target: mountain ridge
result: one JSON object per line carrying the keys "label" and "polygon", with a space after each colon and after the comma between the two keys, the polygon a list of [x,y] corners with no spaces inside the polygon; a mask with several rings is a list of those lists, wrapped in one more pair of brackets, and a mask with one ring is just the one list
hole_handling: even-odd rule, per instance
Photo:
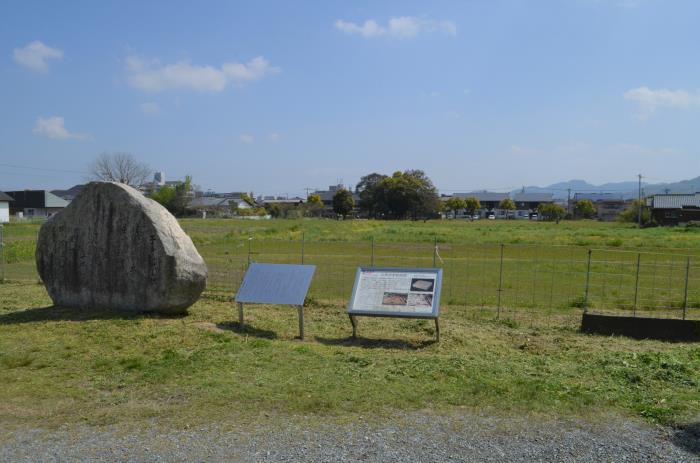
{"label": "mountain ridge", "polygon": [[[558,182],[544,187],[534,186],[525,186],[520,189],[513,190],[512,193],[522,192],[537,193],[551,193],[556,198],[567,198],[570,190],[572,197],[576,193],[610,193],[620,195],[626,199],[636,198],[638,195],[638,182],[631,181],[619,182],[610,182],[597,185],[589,183],[581,179],[573,179],[568,181]],[[700,176],[691,179],[668,183],[650,183],[642,182],[642,188],[644,196],[653,194],[666,193],[674,193],[691,194],[696,192],[700,192]]]}

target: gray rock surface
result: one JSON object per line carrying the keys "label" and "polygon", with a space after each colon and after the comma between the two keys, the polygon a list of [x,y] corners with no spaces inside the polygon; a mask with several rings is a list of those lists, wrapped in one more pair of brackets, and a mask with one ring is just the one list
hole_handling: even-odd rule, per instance
{"label": "gray rock surface", "polygon": [[48,220],[41,228],[37,244],[36,257],[38,271],[54,304],[58,306],[168,313],[182,313],[198,299],[206,285],[207,267],[191,240],[183,231],[176,220],[164,207],[127,185],[110,182],[92,182],[65,209]]}

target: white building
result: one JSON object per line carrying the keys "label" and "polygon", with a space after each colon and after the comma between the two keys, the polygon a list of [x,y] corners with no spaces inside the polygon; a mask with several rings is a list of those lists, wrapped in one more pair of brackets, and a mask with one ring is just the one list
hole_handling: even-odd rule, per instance
{"label": "white building", "polygon": [[69,202],[45,190],[21,190],[19,191],[10,191],[6,192],[13,200],[9,211],[13,214],[22,213],[26,219],[47,218],[62,210],[69,204]]}
{"label": "white building", "polygon": [[8,223],[10,215],[9,208],[9,204],[12,200],[12,198],[6,194],[0,191],[0,223]]}

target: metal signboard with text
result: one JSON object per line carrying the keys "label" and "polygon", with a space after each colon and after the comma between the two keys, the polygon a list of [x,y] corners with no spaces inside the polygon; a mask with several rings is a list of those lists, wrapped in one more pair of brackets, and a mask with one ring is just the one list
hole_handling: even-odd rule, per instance
{"label": "metal signboard with text", "polygon": [[442,268],[385,268],[359,267],[357,272],[348,311],[353,327],[353,336],[355,336],[357,327],[356,316],[374,316],[416,318],[434,319],[436,323],[436,334],[439,340],[439,327],[438,322],[442,276]]}

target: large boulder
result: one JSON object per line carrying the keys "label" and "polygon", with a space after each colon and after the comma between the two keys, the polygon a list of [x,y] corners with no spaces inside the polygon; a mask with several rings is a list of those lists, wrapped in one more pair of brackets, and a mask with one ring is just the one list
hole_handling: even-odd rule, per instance
{"label": "large boulder", "polygon": [[65,209],[52,217],[41,228],[37,244],[36,257],[38,272],[56,306],[169,313],[186,313],[186,309],[196,301],[206,285],[207,269],[191,240],[183,231],[176,220],[164,207],[127,185],[110,182],[92,182]]}

